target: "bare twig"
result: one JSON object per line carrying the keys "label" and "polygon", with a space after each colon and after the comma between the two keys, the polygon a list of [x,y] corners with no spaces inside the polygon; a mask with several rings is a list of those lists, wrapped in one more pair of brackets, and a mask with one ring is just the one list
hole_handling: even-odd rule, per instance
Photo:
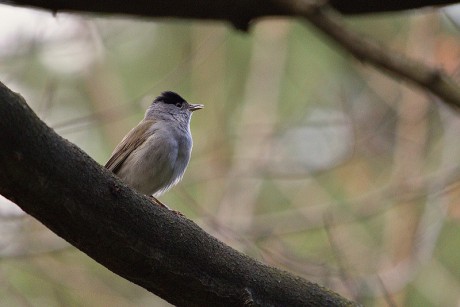
{"label": "bare twig", "polygon": [[292,14],[296,14],[305,18],[320,30],[361,62],[366,62],[377,67],[387,72],[396,77],[404,79],[430,91],[452,107],[460,108],[460,86],[442,70],[438,68],[433,68],[423,63],[408,58],[397,52],[384,47],[377,42],[360,34],[351,31],[344,23],[339,14],[335,14],[332,9],[321,1],[295,0],[281,0],[284,4],[292,10]]}
{"label": "bare twig", "polygon": [[323,221],[325,229],[333,255],[335,256],[338,267],[340,277],[343,283],[348,290],[356,301],[358,298],[358,294],[356,290],[357,289],[355,280],[352,277],[348,272],[347,265],[346,265],[344,256],[341,252],[340,248],[337,243],[332,232],[331,228],[334,224],[332,215],[326,213],[323,216]]}
{"label": "bare twig", "polygon": [[383,293],[383,295],[389,307],[397,307],[397,305],[393,298],[392,298],[390,293],[386,287],[384,283],[380,277],[377,278],[377,279],[381,287],[381,289]]}

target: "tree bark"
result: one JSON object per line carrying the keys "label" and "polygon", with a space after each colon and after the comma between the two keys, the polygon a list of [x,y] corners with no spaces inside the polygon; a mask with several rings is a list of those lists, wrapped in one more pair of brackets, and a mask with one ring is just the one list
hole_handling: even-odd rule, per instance
{"label": "tree bark", "polygon": [[58,235],[115,273],[149,290],[173,304],[181,306],[350,306],[356,305],[329,290],[283,271],[266,266],[234,250],[206,233],[191,221],[153,204],[145,197],[132,190],[74,145],[58,135],[35,115],[22,98],[0,82],[0,193],[11,200]]}

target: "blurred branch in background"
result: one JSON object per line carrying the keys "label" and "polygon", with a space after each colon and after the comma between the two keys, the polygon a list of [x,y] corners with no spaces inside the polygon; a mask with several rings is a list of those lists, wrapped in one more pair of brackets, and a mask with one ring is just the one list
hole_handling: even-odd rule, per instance
{"label": "blurred branch in background", "polygon": [[[124,134],[138,122],[151,98],[163,90],[176,90],[191,101],[206,104],[206,111],[195,118],[192,124],[195,144],[190,165],[181,184],[164,196],[166,202],[227,243],[262,261],[327,286],[366,305],[453,306],[460,300],[459,237],[458,224],[460,219],[459,116],[435,98],[378,73],[370,66],[360,65],[337,46],[361,47],[362,38],[377,37],[379,51],[397,57],[403,67],[412,62],[396,54],[403,54],[443,70],[445,75],[458,76],[460,52],[456,7],[439,10],[427,9],[396,14],[370,15],[347,19],[345,28],[340,15],[326,8],[317,10],[325,23],[324,30],[333,29],[339,44],[323,44],[314,27],[306,27],[304,22],[262,18],[252,25],[251,34],[235,31],[219,23],[155,22],[60,13],[56,15],[1,5],[0,49],[1,79],[26,97],[28,102],[47,123],[102,163]],[[128,306],[165,306],[169,304],[115,275],[65,243],[32,219],[20,213],[11,203],[1,202],[0,234],[0,306],[44,304],[95,306],[121,304]],[[330,1],[329,5],[344,12],[388,10],[448,3],[452,1],[366,1],[358,5],[353,1]],[[245,12],[255,15],[258,7],[275,8],[272,1],[237,1],[227,11],[220,0],[211,6],[232,15],[238,5],[253,7]],[[213,12],[198,5],[171,13]],[[234,22],[244,28],[250,16],[241,13]],[[355,35],[353,28],[364,34],[342,44],[340,39]],[[119,5],[120,13],[142,2]],[[143,9],[137,13],[144,17],[149,12]],[[98,2],[85,2],[89,6],[102,4]],[[68,6],[84,2],[65,2]],[[167,6],[178,2],[161,2]]]}
{"label": "blurred branch in background", "polygon": [[[192,6],[188,0],[154,1],[136,1],[128,3],[118,0],[109,2],[81,0],[69,2],[65,2],[54,0],[49,1],[29,0],[11,0],[7,1],[0,1],[12,5],[27,6],[49,10],[56,13],[62,11],[75,12],[126,14],[150,17],[170,17],[219,20],[227,20],[235,24],[239,24],[243,21],[249,22],[260,17],[269,16],[291,16],[291,10],[286,9],[285,4],[306,4],[325,3],[325,1],[309,0],[273,0],[269,1],[247,0],[234,0],[230,2],[226,0],[201,0],[195,1]],[[458,3],[458,0],[409,0],[405,1],[389,0],[377,2],[373,1],[351,0],[346,1],[332,0],[327,2],[337,10],[345,14],[357,14],[407,10],[430,6],[437,6]]]}
{"label": "blurred branch in background", "polygon": [[[39,7],[55,12],[64,11],[77,11],[130,14],[153,17],[161,16],[203,19],[229,20],[238,28],[247,29],[251,21],[266,16],[303,16],[314,25],[359,60],[390,72],[396,76],[410,81],[433,93],[452,106],[460,107],[460,86],[440,69],[431,67],[403,56],[394,51],[382,46],[371,40],[351,31],[345,27],[338,14],[332,15],[326,1],[320,0],[292,0],[262,1],[230,1],[223,0],[202,1],[191,6],[188,1],[177,0],[164,2],[160,1],[156,4],[149,2],[134,2],[129,5],[113,2],[109,5],[105,2],[77,1],[73,2],[11,1],[6,2],[10,4]],[[455,3],[455,1],[411,1],[404,4],[400,2],[385,1],[386,4],[363,6],[362,1],[347,1],[347,5],[337,5],[338,1],[333,1],[329,4],[343,10],[348,13],[402,10],[410,8],[417,8],[423,6]],[[357,6],[356,10],[349,9]]]}
{"label": "blurred branch in background", "polygon": [[404,56],[398,52],[375,42],[369,38],[365,37],[361,34],[356,33],[347,28],[344,23],[337,14],[333,15],[333,12],[328,12],[328,7],[320,3],[317,5],[310,5],[305,1],[290,1],[286,3],[292,4],[292,11],[304,17],[324,33],[353,55],[357,59],[389,72],[397,77],[410,81],[418,85],[424,90],[428,90],[439,97],[445,102],[454,107],[460,108],[460,86],[450,77],[439,68],[432,68],[427,65]]}
{"label": "blurred branch in background", "polygon": [[[217,225],[226,225],[244,232],[248,231],[253,222],[256,200],[261,191],[262,180],[258,178],[242,178],[241,173],[264,167],[269,163],[271,143],[275,132],[280,100],[278,98],[280,94],[277,90],[281,89],[281,85],[287,52],[287,37],[290,25],[280,21],[275,27],[259,27],[253,34],[257,41],[251,52],[252,57],[249,68],[243,100],[244,104],[238,122],[238,126],[235,130],[236,138],[233,146],[235,159],[232,163],[227,182],[226,191],[218,205]],[[267,88],[274,89],[267,92]],[[276,63],[272,59],[277,59]]]}

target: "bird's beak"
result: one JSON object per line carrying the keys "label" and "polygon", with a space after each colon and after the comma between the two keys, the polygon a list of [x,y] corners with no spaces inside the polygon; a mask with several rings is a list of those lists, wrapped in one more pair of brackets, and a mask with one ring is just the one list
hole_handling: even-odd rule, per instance
{"label": "bird's beak", "polygon": [[204,105],[202,104],[190,104],[189,107],[189,109],[191,112],[204,108]]}

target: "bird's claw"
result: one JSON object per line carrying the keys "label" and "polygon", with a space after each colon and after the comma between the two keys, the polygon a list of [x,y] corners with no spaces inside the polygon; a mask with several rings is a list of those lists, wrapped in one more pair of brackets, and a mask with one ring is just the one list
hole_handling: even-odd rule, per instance
{"label": "bird's claw", "polygon": [[155,204],[156,205],[160,206],[167,209],[176,215],[181,217],[185,217],[182,213],[176,210],[171,209],[170,207],[160,201],[155,197],[154,196],[150,196],[151,203]]}

